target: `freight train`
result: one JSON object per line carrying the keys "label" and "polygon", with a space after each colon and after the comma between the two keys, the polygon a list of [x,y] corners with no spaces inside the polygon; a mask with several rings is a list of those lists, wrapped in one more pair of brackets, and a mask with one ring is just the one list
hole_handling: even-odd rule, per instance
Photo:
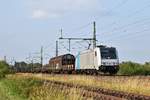
{"label": "freight train", "polygon": [[54,57],[49,60],[49,64],[46,65],[42,67],[36,67],[38,66],[32,67],[25,67],[24,68],[25,64],[18,66],[17,62],[14,67],[17,72],[28,72],[37,73],[41,72],[46,73],[66,73],[70,74],[77,73],[83,74],[81,73],[88,74],[93,74],[104,73],[115,74],[118,72],[119,68],[119,60],[117,51],[115,47],[110,47],[104,46],[100,45],[102,46],[98,46],[94,49],[84,51],[80,52],[75,56],[71,54],[65,54],[60,56]]}
{"label": "freight train", "polygon": [[33,69],[33,68],[28,70],[28,72],[35,72],[52,73],[66,73],[71,74],[75,73],[93,74],[97,74],[102,72],[105,73],[116,74],[118,72],[119,68],[119,60],[117,51],[115,47],[110,47],[104,46],[100,45],[102,46],[98,46],[94,49],[84,51],[80,52],[75,56],[71,54],[65,54],[60,56],[54,57],[49,60],[49,64],[43,67],[37,67]]}

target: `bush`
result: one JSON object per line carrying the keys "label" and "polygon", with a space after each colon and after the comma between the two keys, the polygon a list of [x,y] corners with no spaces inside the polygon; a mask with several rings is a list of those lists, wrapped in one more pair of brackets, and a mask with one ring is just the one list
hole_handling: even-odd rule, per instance
{"label": "bush", "polygon": [[128,75],[150,75],[150,63],[146,63],[143,65],[138,63],[130,62],[124,62],[120,64],[120,67],[119,74]]}
{"label": "bush", "polygon": [[2,61],[0,61],[0,78],[6,77],[4,76],[9,73],[9,66],[6,62]]}
{"label": "bush", "polygon": [[146,63],[142,66],[144,67],[144,71],[145,75],[150,75],[150,63]]}

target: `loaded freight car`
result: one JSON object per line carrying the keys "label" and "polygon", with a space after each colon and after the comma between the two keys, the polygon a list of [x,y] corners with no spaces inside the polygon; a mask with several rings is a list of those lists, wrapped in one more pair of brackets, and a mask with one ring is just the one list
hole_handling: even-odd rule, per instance
{"label": "loaded freight car", "polygon": [[76,67],[75,69],[79,71],[83,71],[88,73],[101,72],[113,74],[117,73],[119,69],[119,61],[117,52],[116,48],[112,47],[101,46],[97,46],[93,51],[93,49],[91,50],[87,50],[79,53],[76,58]]}
{"label": "loaded freight car", "polygon": [[54,72],[62,73],[67,72],[68,73],[73,71],[74,69],[75,71],[75,57],[73,55],[69,54],[64,54],[66,55],[63,55],[56,57],[50,59],[49,64],[49,70],[50,70]]}

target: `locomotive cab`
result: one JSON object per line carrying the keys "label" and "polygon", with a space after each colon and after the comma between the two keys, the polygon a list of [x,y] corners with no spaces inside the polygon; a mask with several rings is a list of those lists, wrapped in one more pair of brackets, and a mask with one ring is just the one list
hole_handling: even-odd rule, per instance
{"label": "locomotive cab", "polygon": [[118,72],[119,68],[119,61],[118,54],[116,48],[113,47],[99,46],[98,47],[97,53],[99,51],[99,54],[100,54],[98,58],[101,59],[98,61],[100,61],[98,65],[99,65],[99,70],[105,73],[110,72],[108,73],[114,74]]}

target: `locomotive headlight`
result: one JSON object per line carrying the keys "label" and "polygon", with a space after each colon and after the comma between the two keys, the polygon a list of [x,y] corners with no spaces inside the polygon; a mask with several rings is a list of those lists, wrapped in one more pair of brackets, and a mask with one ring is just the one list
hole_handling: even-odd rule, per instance
{"label": "locomotive headlight", "polygon": [[116,62],[113,64],[118,65],[118,63]]}

